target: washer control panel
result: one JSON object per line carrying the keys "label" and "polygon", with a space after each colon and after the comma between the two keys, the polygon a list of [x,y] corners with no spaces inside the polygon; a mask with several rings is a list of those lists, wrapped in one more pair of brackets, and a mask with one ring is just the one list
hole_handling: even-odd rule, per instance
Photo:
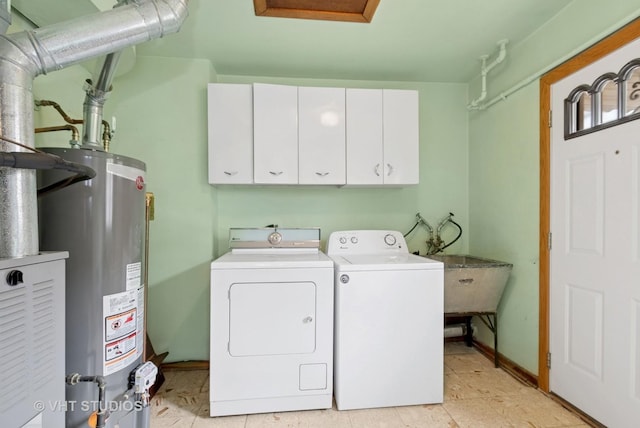
{"label": "washer control panel", "polygon": [[401,233],[397,231],[381,230],[353,230],[349,231],[341,231],[333,232],[328,239],[327,248],[327,254],[365,254],[394,252],[407,253],[408,251],[405,239]]}

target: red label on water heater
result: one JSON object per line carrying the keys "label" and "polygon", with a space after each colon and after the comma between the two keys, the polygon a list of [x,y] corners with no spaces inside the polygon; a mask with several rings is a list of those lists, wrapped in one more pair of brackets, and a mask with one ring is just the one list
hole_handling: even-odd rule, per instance
{"label": "red label on water heater", "polygon": [[136,186],[138,190],[142,190],[144,187],[144,180],[142,176],[138,176],[136,179]]}

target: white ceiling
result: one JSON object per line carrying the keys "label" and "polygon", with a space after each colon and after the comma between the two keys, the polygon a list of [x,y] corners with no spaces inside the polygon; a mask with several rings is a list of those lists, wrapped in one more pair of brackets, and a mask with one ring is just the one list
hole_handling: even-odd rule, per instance
{"label": "white ceiling", "polygon": [[[190,0],[188,17],[179,33],[136,46],[139,55],[209,59],[218,74],[371,80],[442,82],[468,82],[479,75],[481,54],[496,54],[498,40],[509,39],[508,48],[522,41],[574,0],[381,0],[371,23],[355,23],[254,16],[253,0]],[[12,5],[39,27],[102,9],[116,2],[111,0],[13,0]]]}

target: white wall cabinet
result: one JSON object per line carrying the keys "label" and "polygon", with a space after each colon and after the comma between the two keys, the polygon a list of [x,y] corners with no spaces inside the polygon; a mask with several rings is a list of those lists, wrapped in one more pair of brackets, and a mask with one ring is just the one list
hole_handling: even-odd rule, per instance
{"label": "white wall cabinet", "polygon": [[274,184],[396,186],[419,184],[419,120],[418,91],[412,90],[321,88],[256,83],[252,85],[234,84],[209,84],[209,183],[214,184]]}
{"label": "white wall cabinet", "polygon": [[346,185],[410,185],[419,183],[419,119],[418,92],[413,90],[346,89],[347,122],[346,126],[347,170]]}
{"label": "white wall cabinet", "polygon": [[255,83],[253,87],[254,137],[254,183],[259,184],[298,184],[298,88],[294,86],[263,84]]}
{"label": "white wall cabinet", "polygon": [[384,175],[384,184],[395,185],[411,185],[419,183],[419,111],[418,92],[414,90],[385,90],[383,92],[383,158],[385,170]]}
{"label": "white wall cabinet", "polygon": [[232,84],[217,83],[208,85],[208,146],[209,184],[248,184],[253,183],[253,95],[252,84]]}
{"label": "white wall cabinet", "polygon": [[298,131],[299,167],[299,184],[316,185],[342,185],[346,183],[345,162],[345,88],[298,87],[298,96],[299,127]]}
{"label": "white wall cabinet", "polygon": [[346,89],[346,105],[348,122],[346,128],[346,138],[347,142],[346,149],[346,181],[348,185],[383,185],[383,159],[382,90],[372,89]]}

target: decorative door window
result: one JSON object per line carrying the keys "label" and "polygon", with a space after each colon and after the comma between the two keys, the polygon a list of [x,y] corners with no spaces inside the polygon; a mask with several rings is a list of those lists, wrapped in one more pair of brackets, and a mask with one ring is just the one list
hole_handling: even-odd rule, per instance
{"label": "decorative door window", "polygon": [[573,89],[565,101],[565,140],[640,118],[640,57],[629,62],[617,73],[607,73],[599,77],[590,85],[581,85]]}

